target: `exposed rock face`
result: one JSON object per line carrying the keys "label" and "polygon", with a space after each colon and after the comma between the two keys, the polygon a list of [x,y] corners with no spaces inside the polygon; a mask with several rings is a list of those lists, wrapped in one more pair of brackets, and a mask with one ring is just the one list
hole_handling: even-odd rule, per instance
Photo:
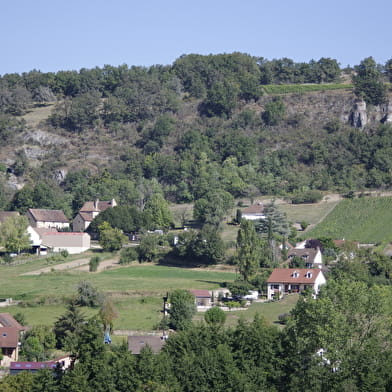
{"label": "exposed rock face", "polygon": [[53,174],[53,179],[59,184],[63,182],[68,172],[68,170],[64,169],[58,169],[60,170],[56,170]]}
{"label": "exposed rock face", "polygon": [[392,101],[388,101],[388,102],[382,105],[381,105],[380,109],[381,115],[382,117],[380,121],[384,123],[392,123]]}
{"label": "exposed rock face", "polygon": [[367,125],[368,121],[368,118],[366,108],[366,102],[362,101],[355,103],[354,108],[350,116],[350,123],[353,127],[362,128]]}

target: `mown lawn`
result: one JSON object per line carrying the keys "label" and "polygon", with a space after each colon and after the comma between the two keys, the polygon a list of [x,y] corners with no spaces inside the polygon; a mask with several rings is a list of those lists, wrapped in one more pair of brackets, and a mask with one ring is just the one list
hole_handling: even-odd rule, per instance
{"label": "mown lawn", "polygon": [[[253,303],[247,310],[235,311],[226,312],[227,317],[225,325],[228,326],[233,326],[237,324],[240,319],[244,320],[249,321],[253,320],[256,314],[264,318],[268,323],[272,324],[281,325],[278,320],[278,315],[285,313],[289,313],[296,304],[298,300],[299,296],[298,294],[292,294],[287,296],[286,296],[280,301],[262,303],[258,302]],[[200,312],[195,316],[195,321],[199,321],[204,319],[204,313]]]}
{"label": "mown lawn", "polygon": [[[127,330],[133,330],[148,331],[153,329],[158,323],[162,316],[161,312],[163,304],[161,296],[138,296],[134,297],[124,297],[118,298],[114,297],[110,297],[113,303],[118,315],[114,322],[114,329]],[[30,307],[13,306],[1,309],[2,312],[7,312],[12,314],[21,313],[25,316],[26,322],[29,326],[40,325],[53,325],[60,315],[66,312],[66,304],[46,304],[46,305]],[[93,308],[81,307],[82,313],[88,318],[98,314],[99,308]]]}

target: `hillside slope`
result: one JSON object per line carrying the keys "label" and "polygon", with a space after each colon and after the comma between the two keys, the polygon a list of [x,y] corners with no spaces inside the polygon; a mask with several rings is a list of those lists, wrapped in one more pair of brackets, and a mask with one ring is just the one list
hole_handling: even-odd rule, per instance
{"label": "hillside slope", "polygon": [[312,230],[306,233],[307,238],[313,238],[328,237],[336,239],[343,239],[362,242],[363,243],[373,243],[388,242],[392,241],[392,228],[390,224],[392,220],[392,197],[363,197],[352,200],[348,199],[341,201],[327,217],[318,225]]}

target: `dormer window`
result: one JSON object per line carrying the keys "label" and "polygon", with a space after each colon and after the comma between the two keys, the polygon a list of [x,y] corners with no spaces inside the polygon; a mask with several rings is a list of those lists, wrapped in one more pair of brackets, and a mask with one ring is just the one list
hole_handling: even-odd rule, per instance
{"label": "dormer window", "polygon": [[293,278],[298,278],[299,277],[299,273],[296,271],[294,271],[292,275]]}
{"label": "dormer window", "polygon": [[306,277],[307,278],[312,278],[312,272],[308,271],[307,270]]}

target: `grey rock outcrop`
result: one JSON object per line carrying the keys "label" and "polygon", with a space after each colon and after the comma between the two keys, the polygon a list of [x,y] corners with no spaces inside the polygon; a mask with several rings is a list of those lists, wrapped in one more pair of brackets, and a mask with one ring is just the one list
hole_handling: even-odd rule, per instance
{"label": "grey rock outcrop", "polygon": [[355,102],[354,109],[351,113],[350,118],[350,123],[353,127],[362,128],[366,126],[368,122],[368,117],[366,109],[366,102],[363,101]]}

